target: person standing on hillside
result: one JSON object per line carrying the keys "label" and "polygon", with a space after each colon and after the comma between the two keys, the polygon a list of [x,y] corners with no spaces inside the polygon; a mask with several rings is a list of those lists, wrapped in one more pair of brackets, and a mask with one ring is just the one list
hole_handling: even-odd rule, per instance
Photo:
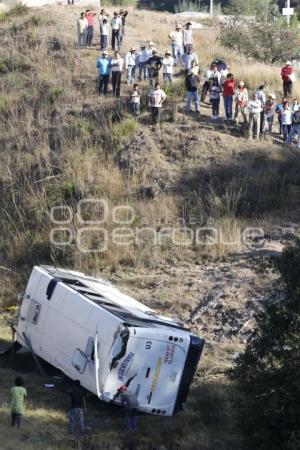
{"label": "person standing on hillside", "polygon": [[98,68],[99,78],[98,89],[98,93],[106,95],[107,93],[108,86],[110,74],[110,60],[108,57],[108,53],[107,51],[103,51],[101,56],[96,62],[96,67]]}
{"label": "person standing on hillside", "polygon": [[105,50],[107,48],[108,44],[108,23],[106,18],[104,18],[100,23],[100,48],[101,50]]}
{"label": "person standing on hillside", "polygon": [[198,91],[199,87],[200,79],[198,75],[198,67],[195,65],[187,76],[185,80],[186,87],[187,91],[186,106],[186,113],[189,113],[191,109],[191,102],[193,101],[195,105],[195,110],[198,114],[199,112],[199,95]]}
{"label": "person standing on hillside", "polygon": [[288,136],[291,131],[292,125],[292,111],[289,106],[289,102],[285,102],[283,106],[282,117],[282,125],[283,135],[283,139],[286,140]]}
{"label": "person standing on hillside", "polygon": [[126,32],[126,18],[128,14],[128,11],[124,11],[122,8],[119,12],[119,16],[121,19],[121,24],[122,22],[120,33],[120,43],[122,46],[123,42]]}
{"label": "person standing on hillside", "polygon": [[86,46],[87,31],[88,23],[87,19],[84,12],[83,11],[80,15],[80,16],[77,21],[78,41],[78,48],[82,48]]}
{"label": "person standing on hillside", "polygon": [[204,76],[204,83],[202,87],[201,100],[204,104],[206,97],[207,93],[208,93],[211,82],[211,77],[216,66],[215,64],[211,64],[210,67],[206,68]]}
{"label": "person standing on hillside", "polygon": [[114,401],[119,395],[120,397],[121,405],[124,406],[125,410],[126,427],[127,431],[137,431],[137,413],[139,404],[138,400],[136,396],[132,391],[128,390],[127,386],[123,385],[118,389],[118,393],[114,395]]}
{"label": "person standing on hillside", "polygon": [[175,30],[171,32],[168,36],[171,41],[172,45],[172,55],[174,59],[174,64],[179,66],[182,62],[183,50],[183,35],[182,26],[179,24],[177,24]]}
{"label": "person standing on hillside", "polygon": [[281,102],[277,104],[275,111],[276,115],[277,114],[279,126],[279,135],[282,136],[283,136],[282,121],[282,114],[284,107],[285,102],[287,102],[287,99],[285,98],[283,98]]}
{"label": "person standing on hillside", "polygon": [[258,98],[256,93],[257,92],[253,93],[252,99],[248,101],[249,121],[249,139],[252,139],[254,136],[254,126],[256,129],[256,139],[259,139],[260,131],[260,115],[262,107],[261,102]]}
{"label": "person standing on hillside", "polygon": [[120,55],[119,51],[115,51],[114,56],[111,60],[110,63],[111,75],[111,79],[113,91],[113,95],[118,98],[120,96],[121,82],[123,67],[124,60],[123,59]]}
{"label": "person standing on hillside", "polygon": [[145,82],[148,78],[148,73],[146,63],[148,59],[148,54],[145,43],[140,46],[140,50],[138,52],[137,57],[139,72],[139,80],[141,81],[143,78]]}
{"label": "person standing on hillside", "polygon": [[295,110],[292,114],[292,127],[290,132],[289,133],[285,142],[286,145],[290,145],[292,142],[294,135],[298,134],[297,135],[297,145],[299,150],[300,148],[300,110]]}
{"label": "person standing on hillside", "polygon": [[121,38],[120,34],[122,25],[122,20],[119,16],[117,12],[114,12],[113,19],[112,17],[111,24],[112,33],[111,40],[111,46],[113,51],[115,51],[115,47],[117,43],[118,49],[119,50],[120,50],[121,44]]}
{"label": "person standing on hillside", "polygon": [[281,75],[283,82],[283,93],[284,97],[287,97],[292,95],[293,85],[294,80],[295,82],[295,76],[292,65],[290,61],[287,61],[284,67],[282,67],[281,71]]}
{"label": "person standing on hillside", "polygon": [[262,135],[264,128],[265,117],[265,112],[264,108],[266,101],[266,96],[264,91],[265,87],[262,83],[256,91],[257,97],[261,102],[262,109],[261,113],[260,124],[260,132]]}
{"label": "person standing on hillside", "polygon": [[94,13],[90,10],[86,10],[86,17],[88,24],[87,28],[87,32],[86,45],[89,47],[91,47],[93,43],[94,27],[94,18],[96,14],[97,13]]}
{"label": "person standing on hillside", "polygon": [[192,62],[195,62],[198,67],[199,62],[197,54],[194,52],[193,51],[191,47],[189,47],[182,57],[183,67],[184,65],[185,76],[187,76],[190,71],[192,67]]}
{"label": "person standing on hillside", "polygon": [[246,87],[245,89],[244,82],[240,81],[238,85],[238,88],[235,93],[235,99],[234,97],[235,103],[235,113],[234,118],[236,123],[238,124],[238,120],[239,114],[240,112],[241,114],[245,125],[247,123],[247,119],[246,110],[248,102],[248,91]]}
{"label": "person standing on hillside", "polygon": [[228,73],[226,79],[224,82],[222,90],[223,94],[224,105],[225,113],[225,120],[230,121],[232,120],[233,116],[233,99],[235,92],[235,84],[234,75],[230,73]]}
{"label": "person standing on hillside", "polygon": [[265,120],[265,125],[263,131],[264,137],[268,136],[266,135],[272,136],[274,118],[275,114],[276,106],[275,98],[276,98],[274,94],[269,94],[264,106]]}
{"label": "person standing on hillside", "polygon": [[125,63],[127,74],[127,84],[133,84],[135,80],[136,62],[136,50],[133,46],[128,53],[126,55]]}
{"label": "person standing on hillside", "polygon": [[173,81],[173,73],[174,59],[171,55],[171,53],[168,49],[165,53],[165,55],[162,61],[163,67],[163,80],[165,84],[169,83],[170,85]]}
{"label": "person standing on hillside", "polygon": [[11,426],[13,427],[16,425],[19,430],[22,420],[22,416],[24,415],[25,409],[25,405],[27,396],[27,392],[24,386],[24,380],[20,377],[15,378],[15,386],[11,388]]}
{"label": "person standing on hillside", "polygon": [[74,380],[72,388],[67,391],[67,394],[70,398],[69,422],[69,432],[73,434],[76,430],[76,426],[79,425],[80,431],[82,435],[85,431],[85,427],[84,410],[86,409],[86,405],[85,396],[80,384],[80,380]]}
{"label": "person standing on hillside", "polygon": [[152,52],[152,56],[147,60],[146,64],[148,71],[150,83],[151,87],[152,85],[153,87],[154,83],[159,83],[159,72],[162,66],[162,58],[157,54],[157,50],[153,49]]}
{"label": "person standing on hillside", "polygon": [[151,89],[148,95],[150,111],[151,111],[151,122],[153,126],[156,126],[160,121],[160,113],[163,103],[166,99],[166,95],[164,91],[160,88],[160,84],[157,82],[155,85],[154,89]]}
{"label": "person standing on hillside", "polygon": [[133,87],[133,89],[130,96],[130,101],[133,115],[137,118],[140,114],[140,92],[138,84],[134,84]]}
{"label": "person standing on hillside", "polygon": [[217,79],[214,79],[210,87],[209,88],[210,96],[210,100],[212,107],[212,118],[213,120],[218,119],[219,115],[220,98],[221,92],[221,88],[219,84]]}
{"label": "person standing on hillside", "polygon": [[192,24],[191,22],[187,22],[183,31],[183,39],[184,51],[187,52],[188,50],[192,50],[193,46],[193,39]]}

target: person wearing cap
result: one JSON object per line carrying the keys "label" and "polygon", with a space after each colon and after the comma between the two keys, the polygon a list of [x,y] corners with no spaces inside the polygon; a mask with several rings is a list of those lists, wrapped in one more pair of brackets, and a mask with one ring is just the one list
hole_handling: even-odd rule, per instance
{"label": "person wearing cap", "polygon": [[119,12],[119,16],[121,19],[122,24],[120,32],[120,45],[122,45],[124,37],[125,37],[126,31],[126,18],[128,14],[128,11],[124,11],[122,8]]}
{"label": "person wearing cap", "polygon": [[276,107],[275,96],[274,94],[269,94],[266,101],[264,105],[265,123],[263,131],[263,133],[264,139],[267,135],[271,136],[272,134],[272,130],[274,119]]}
{"label": "person wearing cap", "polygon": [[159,72],[162,66],[162,58],[157,54],[157,50],[153,49],[152,52],[152,56],[147,60],[146,65],[148,69],[149,78],[150,82],[150,85],[153,86],[154,84],[159,82]]}
{"label": "person wearing cap", "polygon": [[123,67],[124,60],[123,59],[120,55],[119,51],[115,51],[114,53],[114,57],[112,58],[110,62],[111,74],[111,80],[113,91],[113,95],[116,97],[120,97],[121,82]]}
{"label": "person wearing cap", "polygon": [[288,96],[292,95],[293,83],[295,79],[295,75],[294,74],[292,65],[290,61],[287,61],[284,67],[282,67],[281,71],[281,75],[283,82],[283,93],[284,97],[288,97]]}
{"label": "person wearing cap", "polygon": [[155,51],[155,45],[153,41],[150,41],[148,45],[148,48],[146,50],[147,54],[147,58],[148,60],[151,56],[152,58],[153,52],[154,49]]}
{"label": "person wearing cap", "polygon": [[195,62],[197,66],[199,63],[198,57],[196,53],[194,52],[193,51],[191,47],[189,47],[182,57],[183,67],[184,65],[185,76],[187,76],[192,66],[192,62]]}
{"label": "person wearing cap", "polygon": [[164,83],[168,83],[171,84],[173,80],[173,73],[174,59],[171,55],[171,52],[168,50],[166,50],[165,55],[162,61],[163,67],[163,79]]}
{"label": "person wearing cap", "polygon": [[247,123],[247,119],[246,110],[249,98],[248,97],[248,92],[247,88],[245,88],[243,80],[238,83],[238,87],[235,93],[234,101],[235,105],[235,112],[234,119],[237,124],[238,124],[238,120],[239,114],[240,112],[241,114],[245,125]]}
{"label": "person wearing cap", "polygon": [[142,78],[146,81],[148,78],[148,73],[146,63],[148,59],[148,52],[145,44],[142,44],[138,53],[137,54],[137,61],[139,69],[139,79],[141,82]]}
{"label": "person wearing cap", "polygon": [[179,24],[177,24],[175,30],[171,32],[168,36],[172,43],[172,55],[174,59],[174,63],[175,65],[180,64],[182,63],[183,49],[183,35],[182,26]]}
{"label": "person wearing cap", "polygon": [[228,121],[232,121],[233,115],[233,99],[235,92],[235,84],[234,75],[230,73],[227,76],[225,81],[222,87],[223,96],[225,113],[225,120]]}
{"label": "person wearing cap", "polygon": [[256,91],[254,92],[252,96],[252,100],[251,98],[248,103],[249,119],[249,139],[252,139],[254,136],[254,126],[256,129],[256,139],[259,139],[260,131],[260,113],[262,108],[261,103],[262,102],[258,99]]}
{"label": "person wearing cap", "polygon": [[110,76],[110,65],[111,63],[109,58],[108,57],[108,53],[107,51],[103,51],[101,56],[96,62],[96,66],[98,69],[99,76],[98,91],[99,94],[107,94],[107,90]]}
{"label": "person wearing cap", "polygon": [[126,54],[125,63],[127,74],[127,84],[132,84],[135,80],[136,60],[136,48],[132,47],[128,53]]}
{"label": "person wearing cap", "polygon": [[86,46],[86,42],[87,32],[88,22],[84,12],[81,12],[80,16],[77,21],[78,41],[78,48],[82,48]]}
{"label": "person wearing cap", "polygon": [[150,111],[151,113],[151,122],[153,126],[156,126],[160,121],[160,113],[163,103],[166,99],[166,95],[164,91],[160,88],[160,84],[156,81],[155,86],[155,87],[151,89],[148,95]]}
{"label": "person wearing cap", "polygon": [[192,23],[188,21],[185,26],[183,32],[183,40],[184,50],[186,53],[189,49],[192,50],[193,46],[193,40]]}
{"label": "person wearing cap", "polygon": [[115,51],[115,48],[117,42],[118,50],[120,50],[121,44],[121,39],[120,35],[122,24],[122,20],[119,16],[117,12],[114,12],[113,19],[112,17],[111,24],[111,28],[112,32],[111,39],[111,46],[113,51]]}
{"label": "person wearing cap", "polygon": [[186,88],[187,92],[186,103],[186,113],[189,113],[191,109],[191,105],[192,101],[194,102],[195,106],[195,110],[198,114],[199,112],[199,95],[198,91],[199,87],[200,79],[198,75],[198,68],[196,64],[197,63],[192,63],[192,66],[190,71],[188,75],[186,76],[185,81]]}
{"label": "person wearing cap", "polygon": [[137,431],[137,414],[139,403],[137,398],[135,394],[131,391],[125,385],[121,385],[118,390],[117,394],[114,395],[113,400],[114,400],[118,397],[120,397],[121,406],[123,404],[125,411],[126,427],[127,431]]}

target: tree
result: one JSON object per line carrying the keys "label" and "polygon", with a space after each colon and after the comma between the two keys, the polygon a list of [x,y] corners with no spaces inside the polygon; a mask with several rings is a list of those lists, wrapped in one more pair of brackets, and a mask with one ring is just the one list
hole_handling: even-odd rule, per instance
{"label": "tree", "polygon": [[272,265],[281,275],[282,281],[286,288],[286,299],[277,302],[271,301],[267,302],[263,310],[256,316],[257,324],[253,338],[248,344],[244,353],[239,356],[231,373],[232,378],[236,381],[238,395],[234,400],[238,413],[238,421],[245,438],[244,449],[275,450],[295,450],[300,448],[300,239],[294,244],[286,248],[280,256],[272,260]]}

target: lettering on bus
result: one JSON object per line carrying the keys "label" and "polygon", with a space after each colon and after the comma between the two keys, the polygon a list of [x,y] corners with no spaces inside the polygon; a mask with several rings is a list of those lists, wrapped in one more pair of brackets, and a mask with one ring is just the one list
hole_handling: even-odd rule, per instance
{"label": "lettering on bus", "polygon": [[169,345],[171,344],[167,344],[165,353],[164,358],[164,363],[167,364],[171,365],[173,361],[175,350],[175,344]]}
{"label": "lettering on bus", "polygon": [[145,348],[145,349],[150,350],[152,346],[152,341],[146,341]]}
{"label": "lettering on bus", "polygon": [[160,372],[163,361],[163,358],[159,357],[161,358],[158,358],[156,366],[154,373],[152,382],[151,387],[151,391],[154,391],[156,389]]}
{"label": "lettering on bus", "polygon": [[135,354],[136,353],[130,352],[126,357],[122,363],[119,369],[118,374],[118,380],[120,381],[124,381],[124,379],[128,372],[133,362],[133,361]]}

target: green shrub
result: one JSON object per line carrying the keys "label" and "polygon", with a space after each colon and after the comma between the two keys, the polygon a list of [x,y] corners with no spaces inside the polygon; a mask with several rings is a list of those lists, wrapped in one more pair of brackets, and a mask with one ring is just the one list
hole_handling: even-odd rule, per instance
{"label": "green shrub", "polygon": [[277,450],[294,450],[299,449],[300,429],[300,239],[293,244],[287,247],[281,255],[271,260],[271,264],[274,269],[278,270],[286,290],[286,299],[278,301],[271,300],[265,304],[263,309],[256,317],[257,324],[253,338],[248,344],[244,353],[239,356],[231,373],[232,377],[236,382],[238,394],[233,400],[238,412],[238,420],[242,431],[245,437],[244,449]]}
{"label": "green shrub", "polygon": [[11,72],[17,71],[20,72],[24,72],[30,70],[31,68],[30,64],[26,61],[24,57],[20,55],[13,55],[8,58],[0,59],[0,74],[5,74]]}
{"label": "green shrub", "polygon": [[2,114],[8,111],[9,108],[11,103],[10,98],[6,96],[0,95],[0,114]]}
{"label": "green shrub", "polygon": [[50,103],[54,103],[58,98],[62,96],[64,91],[63,90],[61,87],[56,87],[58,86],[54,87],[49,90],[48,97]]}
{"label": "green shrub", "polygon": [[135,132],[137,127],[137,121],[132,118],[127,118],[122,121],[113,125],[111,129],[111,137],[112,143],[116,146],[123,140],[128,138],[134,135]]}

